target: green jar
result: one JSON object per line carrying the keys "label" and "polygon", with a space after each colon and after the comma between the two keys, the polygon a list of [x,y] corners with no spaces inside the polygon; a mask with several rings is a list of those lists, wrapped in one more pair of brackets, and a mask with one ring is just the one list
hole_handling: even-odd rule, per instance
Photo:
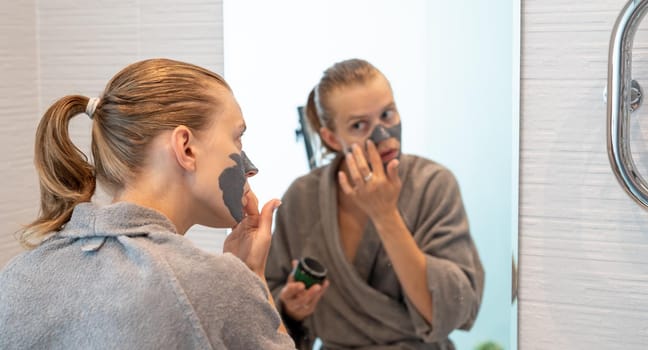
{"label": "green jar", "polygon": [[298,263],[293,272],[293,276],[295,281],[300,281],[304,283],[306,288],[310,288],[313,284],[319,284],[323,283],[324,279],[326,278],[327,270],[321,263],[314,258],[310,257],[303,257]]}

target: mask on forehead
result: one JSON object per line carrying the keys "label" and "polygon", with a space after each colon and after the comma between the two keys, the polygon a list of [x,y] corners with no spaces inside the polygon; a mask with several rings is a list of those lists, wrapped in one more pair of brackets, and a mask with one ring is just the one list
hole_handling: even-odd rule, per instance
{"label": "mask on forehead", "polygon": [[236,164],[224,170],[219,177],[219,186],[223,194],[223,200],[231,215],[238,224],[244,218],[243,209],[242,198],[247,177],[256,175],[258,170],[249,159],[243,151],[241,154],[230,154],[230,157]]}
{"label": "mask on forehead", "polygon": [[369,137],[369,139],[373,141],[376,145],[381,142],[392,137],[396,139],[400,144],[401,140],[401,123],[394,126],[389,128],[385,128],[385,127],[381,125],[377,125],[373,130]]}

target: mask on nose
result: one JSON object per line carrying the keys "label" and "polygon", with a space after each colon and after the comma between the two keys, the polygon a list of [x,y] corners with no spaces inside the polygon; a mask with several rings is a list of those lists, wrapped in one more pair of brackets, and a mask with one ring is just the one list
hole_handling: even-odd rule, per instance
{"label": "mask on nose", "polygon": [[256,175],[259,171],[257,167],[253,164],[244,151],[241,151],[242,164],[244,173],[247,177],[251,177]]}
{"label": "mask on nose", "polygon": [[223,200],[231,215],[238,224],[244,218],[242,199],[244,193],[244,189],[247,178],[257,174],[258,170],[242,150],[241,154],[230,154],[230,158],[236,163],[230,167],[226,168],[219,177],[219,186],[223,194]]}
{"label": "mask on nose", "polygon": [[385,127],[381,125],[377,125],[373,130],[369,137],[370,141],[371,139],[377,146],[381,142],[392,137],[396,139],[400,144],[401,140],[401,123],[394,126],[389,128],[385,128]]}
{"label": "mask on nose", "polygon": [[[386,128],[380,124],[375,127],[371,133],[368,139],[369,139],[377,146],[381,142],[386,140],[390,138],[395,138],[400,144],[401,140],[401,123],[397,123],[399,124],[393,126],[389,128]],[[396,157],[397,159],[400,158],[400,152]],[[384,165],[386,166],[386,162]]]}
{"label": "mask on nose", "polygon": [[[377,146],[381,142],[386,140],[390,138],[395,138],[401,144],[401,123],[399,122],[398,124],[391,127],[387,128],[381,125],[375,126],[368,138],[370,140]],[[351,152],[351,146],[345,148],[345,153]],[[400,156],[400,152],[397,157],[398,159]]]}

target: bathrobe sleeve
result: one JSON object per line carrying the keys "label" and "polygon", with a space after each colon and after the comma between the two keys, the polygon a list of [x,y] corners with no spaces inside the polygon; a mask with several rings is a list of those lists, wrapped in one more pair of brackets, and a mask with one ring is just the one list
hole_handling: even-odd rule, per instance
{"label": "bathrobe sleeve", "polygon": [[182,259],[173,260],[173,256],[167,258],[173,271],[173,278],[177,278],[179,301],[186,299],[188,303],[184,309],[189,318],[197,317],[193,323],[196,328],[201,328],[214,348],[241,349],[295,349],[294,343],[289,336],[278,331],[281,320],[275,308],[269,303],[265,285],[240,259],[230,253],[218,256],[200,252],[196,252]]}
{"label": "bathrobe sleeve", "polygon": [[[410,176],[411,181],[404,187],[400,197],[409,199],[401,202],[405,220],[414,223],[413,237],[426,256],[427,278],[427,286],[432,296],[433,317],[431,325],[427,323],[407,298],[405,300],[417,334],[427,342],[433,342],[447,338],[448,334],[457,328],[466,330],[470,329],[477,315],[480,306],[484,284],[484,273],[478,253],[471,237],[467,218],[456,179],[450,171],[435,163],[429,163],[415,171],[422,176]],[[415,202],[410,199],[418,197]]]}
{"label": "bathrobe sleeve", "polygon": [[242,277],[234,281],[240,282],[240,286],[234,286],[232,294],[227,302],[229,306],[223,309],[233,311],[224,318],[223,337],[224,346],[229,349],[296,349],[292,339],[286,334],[278,332],[268,332],[268,330],[278,330],[281,320],[279,314],[269,302],[265,287],[261,279],[254,275],[241,261],[231,272]]}

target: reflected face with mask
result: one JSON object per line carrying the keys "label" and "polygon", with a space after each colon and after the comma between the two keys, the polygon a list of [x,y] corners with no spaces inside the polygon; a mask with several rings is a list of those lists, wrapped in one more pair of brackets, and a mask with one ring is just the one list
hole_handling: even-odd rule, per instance
{"label": "reflected face with mask", "polygon": [[328,95],[327,103],[332,119],[333,128],[325,127],[320,128],[320,134],[324,142],[332,149],[338,152],[348,152],[353,144],[357,144],[365,150],[365,157],[367,157],[366,148],[366,140],[372,140],[375,144],[382,161],[386,165],[390,160],[400,157],[401,143],[401,122],[390,85],[386,78],[381,73],[376,73],[365,81],[338,87]]}

